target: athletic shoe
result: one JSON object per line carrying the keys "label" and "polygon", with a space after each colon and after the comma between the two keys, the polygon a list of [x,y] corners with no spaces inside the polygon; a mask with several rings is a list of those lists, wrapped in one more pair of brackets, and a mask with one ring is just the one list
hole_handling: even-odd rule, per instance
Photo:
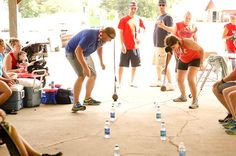
{"label": "athletic shoe", "polygon": [[158,79],[157,83],[153,83],[149,86],[152,87],[161,87],[162,86],[162,82],[159,80]]}
{"label": "athletic shoe", "polygon": [[186,102],[187,101],[187,97],[186,96],[182,96],[181,94],[181,96],[175,99],[172,100],[175,102]]}
{"label": "athletic shoe", "polygon": [[102,103],[99,101],[97,101],[90,97],[91,98],[85,99],[83,104],[86,105],[98,105]]}
{"label": "athletic shoe", "polygon": [[229,129],[226,129],[225,132],[230,135],[236,135],[236,126],[233,127]]}
{"label": "athletic shoe", "polygon": [[221,123],[225,123],[230,119],[232,118],[232,114],[229,113],[224,119],[219,119],[218,122]]}
{"label": "athletic shoe", "polygon": [[235,121],[232,119],[230,120],[226,123],[222,124],[222,125],[225,129],[229,129],[235,126],[236,125],[236,121]]}
{"label": "athletic shoe", "polygon": [[86,108],[86,106],[81,105],[79,101],[78,103],[73,105],[72,110],[74,112],[80,111],[84,111]]}
{"label": "athletic shoe", "polygon": [[171,83],[167,83],[166,87],[166,91],[174,91],[174,87]]}
{"label": "athletic shoe", "polygon": [[191,105],[190,104],[189,109],[195,109],[199,107],[198,102],[198,100],[194,100],[196,101],[193,101]]}
{"label": "athletic shoe", "polygon": [[130,87],[132,87],[137,88],[138,86],[132,82],[131,84],[130,82]]}
{"label": "athletic shoe", "polygon": [[63,155],[62,152],[59,152],[55,154],[45,154],[47,153],[41,155],[44,156],[62,156]]}

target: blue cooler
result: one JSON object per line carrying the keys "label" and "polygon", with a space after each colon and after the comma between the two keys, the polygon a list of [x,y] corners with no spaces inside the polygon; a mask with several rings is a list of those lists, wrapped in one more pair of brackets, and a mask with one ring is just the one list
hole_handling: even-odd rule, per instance
{"label": "blue cooler", "polygon": [[11,86],[12,91],[12,95],[10,97],[4,104],[0,105],[0,109],[1,108],[5,111],[7,112],[16,111],[20,110],[23,106],[23,99],[25,95],[24,92],[25,94],[24,90],[24,86],[19,84],[15,84]]}

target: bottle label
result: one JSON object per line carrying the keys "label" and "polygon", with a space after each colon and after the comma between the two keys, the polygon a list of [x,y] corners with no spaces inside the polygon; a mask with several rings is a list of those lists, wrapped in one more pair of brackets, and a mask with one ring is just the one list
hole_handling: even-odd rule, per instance
{"label": "bottle label", "polygon": [[110,114],[110,118],[115,118],[115,112],[111,112]]}
{"label": "bottle label", "polygon": [[179,154],[179,156],[185,156],[185,151],[180,151]]}
{"label": "bottle label", "polygon": [[166,137],[166,131],[165,130],[161,130],[160,133],[161,138],[162,137]]}
{"label": "bottle label", "polygon": [[110,135],[110,128],[105,128],[105,135]]}
{"label": "bottle label", "polygon": [[156,120],[161,119],[161,113],[159,112],[156,113],[156,119],[158,119]]}

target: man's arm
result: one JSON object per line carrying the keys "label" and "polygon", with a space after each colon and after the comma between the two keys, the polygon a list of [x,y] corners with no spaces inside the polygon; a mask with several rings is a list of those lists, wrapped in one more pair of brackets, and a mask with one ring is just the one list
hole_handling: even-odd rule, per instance
{"label": "man's arm", "polygon": [[103,70],[105,69],[105,66],[103,62],[103,47],[101,47],[97,49],[98,56],[100,61],[100,64]]}
{"label": "man's arm", "polygon": [[122,53],[126,53],[126,49],[124,43],[124,41],[123,30],[120,29],[120,35],[121,49]]}

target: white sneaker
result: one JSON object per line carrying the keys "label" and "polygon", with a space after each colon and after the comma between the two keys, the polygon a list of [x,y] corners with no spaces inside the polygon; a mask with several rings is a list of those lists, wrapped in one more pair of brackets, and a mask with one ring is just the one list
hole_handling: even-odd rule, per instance
{"label": "white sneaker", "polygon": [[198,102],[198,100],[194,100],[196,101],[193,101],[191,105],[190,104],[189,109],[195,109],[199,107]]}
{"label": "white sneaker", "polygon": [[119,89],[121,88],[121,84],[119,82],[117,85],[116,83],[116,88]]}
{"label": "white sneaker", "polygon": [[166,91],[174,91],[174,87],[171,83],[167,83],[166,87]]}
{"label": "white sneaker", "polygon": [[162,86],[162,82],[159,80],[156,82],[151,84],[150,87],[161,87]]}
{"label": "white sneaker", "polygon": [[137,88],[138,87],[135,83],[131,82],[130,84],[130,88],[131,87]]}

